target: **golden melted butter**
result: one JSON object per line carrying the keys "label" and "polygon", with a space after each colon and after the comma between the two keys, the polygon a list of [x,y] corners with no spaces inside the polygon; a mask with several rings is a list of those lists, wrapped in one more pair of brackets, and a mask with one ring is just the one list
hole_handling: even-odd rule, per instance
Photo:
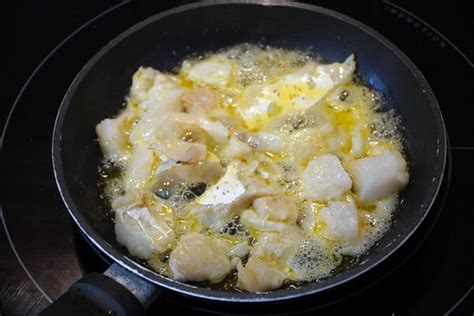
{"label": "golden melted butter", "polygon": [[178,80],[181,86],[185,88],[191,89],[195,87],[195,85],[192,81],[188,79],[186,74],[180,72],[178,75]]}
{"label": "golden melted butter", "polygon": [[[310,252],[319,256],[321,267],[315,267],[314,263],[303,261],[294,266],[282,266],[290,281],[301,277],[301,271],[297,272],[295,267],[312,270],[304,279],[316,279],[325,276],[342,261],[338,251],[350,247],[323,236],[326,225],[318,216],[320,209],[327,206],[327,202],[305,201],[301,196],[302,186],[301,173],[311,160],[323,154],[330,153],[336,155],[345,167],[355,159],[368,156],[374,156],[385,150],[402,152],[397,118],[378,112],[378,99],[370,89],[352,80],[336,85],[330,89],[319,86],[307,78],[314,77],[320,59],[303,52],[256,46],[245,44],[216,53],[190,58],[187,62],[190,66],[215,55],[232,65],[230,77],[226,85],[209,85],[190,80],[186,72],[178,71],[173,78],[185,92],[198,88],[206,88],[219,95],[220,101],[202,114],[228,128],[230,136],[245,133],[276,133],[282,142],[281,149],[275,150],[252,147],[250,152],[231,159],[247,167],[257,161],[256,169],[240,173],[240,179],[256,177],[292,197],[299,208],[309,203],[306,216],[315,218],[308,230],[299,233],[315,248]],[[158,198],[146,205],[163,204],[159,216],[175,215],[174,225],[175,239],[170,243],[166,252],[153,254],[148,263],[162,274],[171,275],[168,263],[169,253],[176,245],[181,235],[191,232],[199,232],[213,236],[234,245],[243,241],[251,242],[259,239],[263,231],[273,230],[245,226],[246,234],[233,235],[214,230],[201,221],[191,209],[194,202],[199,204],[199,197],[189,198],[189,192],[181,192],[165,201]],[[224,159],[223,153],[228,143],[218,142],[195,126],[184,126],[182,132],[182,140],[201,143],[207,146],[206,161],[217,163],[225,168],[231,161]],[[382,231],[387,228],[377,226],[374,215],[379,209],[377,205],[359,205],[357,196],[352,192],[348,192],[339,200],[355,202],[358,208],[359,241],[363,244],[378,233],[366,233],[371,229]],[[129,138],[131,132],[141,118],[147,115],[135,98],[129,98],[127,110],[121,115],[128,115],[123,122],[122,130],[129,152],[134,150]],[[151,194],[156,194],[156,172],[165,162],[154,150],[149,176],[139,189]],[[144,95],[153,82],[148,79],[133,85],[145,91],[131,91],[137,95]],[[105,196],[117,197],[117,178],[109,186],[114,193]],[[146,71],[142,68],[134,75],[134,82],[146,75]],[[263,258],[278,267],[282,264],[276,257]],[[224,289],[235,283],[235,273],[232,280],[226,278]],[[324,240],[324,247],[316,243],[311,244],[313,238]],[[231,215],[239,215],[244,209],[252,207],[251,203]],[[147,141],[141,135],[148,131],[143,131],[137,138],[141,143]],[[388,224],[389,211],[384,219],[377,222]],[[272,220],[276,224],[291,225],[284,221]],[[183,188],[197,183],[182,183]],[[126,161],[124,169],[133,162]],[[208,188],[215,183],[206,183]]]}

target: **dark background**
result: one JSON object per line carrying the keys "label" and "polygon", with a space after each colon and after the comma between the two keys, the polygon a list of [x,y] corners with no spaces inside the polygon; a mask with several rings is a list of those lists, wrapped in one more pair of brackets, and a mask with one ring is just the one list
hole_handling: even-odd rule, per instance
{"label": "dark background", "polygon": [[[0,121],[3,125],[6,113],[20,89],[31,73],[50,51],[79,26],[102,11],[122,1],[116,0],[93,0],[71,1],[43,0],[39,1],[31,0],[15,0],[13,20],[11,10],[3,8],[3,14],[13,21],[7,23],[10,37],[13,34],[12,44],[5,45],[3,51],[11,55],[6,61],[7,70],[4,79],[8,85],[8,89],[2,89],[2,98],[0,108]],[[474,54],[472,40],[472,33],[467,36],[465,30],[474,30],[472,11],[468,1],[395,0],[394,2],[416,14],[441,32],[471,58]],[[346,0],[324,0],[322,1],[305,1],[323,6],[327,3],[343,7]],[[171,7],[189,1],[177,1],[151,0],[152,1],[161,1],[164,7]],[[374,0],[356,0],[360,2],[374,2]]]}
{"label": "dark background", "polygon": [[[120,2],[116,0],[57,1],[49,0],[36,1],[32,0],[14,1],[14,7],[8,8],[5,4],[1,4],[5,34],[2,43],[4,75],[2,79],[3,86],[0,96],[0,125],[2,129],[9,111],[23,85],[34,70],[55,46],[65,39],[68,35],[87,21],[106,9]],[[29,280],[26,274],[16,260],[3,231],[4,226],[0,225],[0,315],[13,315],[36,314],[46,306],[47,302],[36,288]],[[418,1],[394,0],[397,4],[411,11],[433,26],[455,44],[472,60],[474,54],[472,42],[473,38],[473,20],[468,1]],[[188,1],[163,1],[163,7],[171,7]],[[331,7],[343,7],[345,2],[341,0],[331,0]],[[330,1],[304,1],[311,2],[323,6]],[[35,106],[42,107],[41,99]],[[53,79],[49,89],[54,90]],[[402,34],[399,36],[410,36],[410,34]]]}

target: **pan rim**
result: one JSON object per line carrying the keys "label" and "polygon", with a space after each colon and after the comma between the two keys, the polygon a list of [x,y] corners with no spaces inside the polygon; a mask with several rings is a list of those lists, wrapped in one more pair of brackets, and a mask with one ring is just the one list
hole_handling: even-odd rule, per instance
{"label": "pan rim", "polygon": [[[264,1],[252,0],[216,0],[183,5],[154,15],[132,26],[114,38],[97,52],[84,66],[76,76],[67,91],[61,103],[54,125],[52,140],[52,161],[55,180],[63,202],[75,223],[96,247],[102,251],[116,263],[135,274],[155,284],[171,290],[195,297],[226,302],[254,303],[259,302],[274,302],[298,298],[322,292],[337,287],[358,277],[377,266],[388,258],[408,240],[424,220],[431,208],[439,191],[445,171],[447,148],[446,132],[442,115],[439,105],[434,94],[425,78],[412,61],[398,48],[381,34],[359,21],[338,12],[318,6],[288,1],[268,0]],[[397,242],[389,251],[369,265],[362,267],[354,273],[349,275],[336,275],[328,280],[334,281],[322,286],[314,283],[290,290],[277,290],[259,293],[227,292],[212,290],[177,281],[159,274],[143,266],[120,252],[102,238],[74,202],[65,184],[61,156],[61,133],[64,117],[76,89],[82,80],[97,62],[110,50],[130,35],[156,21],[169,16],[190,10],[219,5],[253,5],[275,7],[290,7],[320,13],[342,21],[356,27],[388,48],[405,64],[425,92],[436,122],[438,141],[438,153],[435,176],[437,181],[430,203],[424,206],[423,214],[410,232],[401,238]],[[348,270],[352,272],[355,267]]]}

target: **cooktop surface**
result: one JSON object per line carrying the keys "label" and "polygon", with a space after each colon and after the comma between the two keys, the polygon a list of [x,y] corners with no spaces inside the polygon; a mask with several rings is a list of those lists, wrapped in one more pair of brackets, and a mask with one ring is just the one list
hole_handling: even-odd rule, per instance
{"label": "cooktop surface", "polygon": [[[474,176],[474,125],[472,121],[473,79],[472,48],[463,38],[472,38],[472,24],[455,23],[459,32],[447,28],[449,36],[443,35],[435,28],[437,24],[444,25],[435,6],[429,10],[420,5],[404,1],[369,1],[359,2],[329,1],[313,1],[313,3],[347,14],[369,25],[391,40],[414,61],[431,85],[441,107],[449,137],[448,159],[441,189],[427,218],[405,245],[381,265],[350,282],[326,293],[296,301],[255,306],[232,306],[208,301],[198,300],[166,290],[150,308],[150,315],[165,310],[172,312],[193,314],[220,313],[258,314],[271,313],[284,314],[317,312],[324,315],[348,312],[384,315],[405,315],[472,314],[474,310],[472,294],[473,277],[472,198],[472,180]],[[47,14],[39,18],[35,13],[35,3],[31,2],[22,16],[26,24],[19,25],[14,60],[19,75],[13,81],[17,95],[11,111],[3,106],[1,113],[6,122],[2,137],[2,208],[5,230],[20,262],[31,279],[50,302],[58,297],[74,282],[90,271],[103,272],[110,264],[109,260],[91,245],[73,224],[56,188],[51,163],[51,136],[55,117],[65,91],[81,68],[101,47],[127,28],[145,18],[184,1],[165,4],[152,1],[108,1],[65,4],[46,1],[46,6],[51,5],[50,22]],[[30,36],[36,49],[20,40],[38,21],[46,24],[37,27],[45,32],[41,38]],[[456,15],[450,10],[447,19],[461,19],[463,15]],[[54,49],[47,53],[54,40],[63,39]],[[60,16],[55,13],[62,5],[65,13]],[[436,24],[428,24],[427,17]],[[454,42],[463,44],[455,47]]]}

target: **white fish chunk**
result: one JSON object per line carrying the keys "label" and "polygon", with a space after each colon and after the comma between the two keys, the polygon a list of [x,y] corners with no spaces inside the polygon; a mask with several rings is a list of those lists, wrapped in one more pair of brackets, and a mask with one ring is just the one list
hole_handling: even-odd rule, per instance
{"label": "white fish chunk", "polygon": [[232,265],[228,257],[228,253],[230,248],[226,242],[205,235],[200,233],[189,233],[181,237],[176,247],[170,254],[169,265],[174,279],[181,281],[209,281],[215,283],[220,281],[232,270]]}
{"label": "white fish chunk", "polygon": [[287,278],[287,274],[283,271],[269,262],[260,260],[251,256],[244,268],[241,263],[237,265],[238,277],[238,281],[237,286],[241,289],[252,292],[259,292],[266,291],[278,288],[282,285],[284,280]]}
{"label": "white fish chunk", "polygon": [[254,200],[261,197],[266,196],[279,195],[284,194],[271,185],[262,180],[258,178],[253,177],[249,177],[241,180],[244,185],[245,189],[244,194],[240,195],[230,206],[231,210],[241,210],[251,206]]}
{"label": "white fish chunk", "polygon": [[132,128],[129,135],[129,139],[132,145],[134,146],[138,144],[145,144],[150,145],[156,142],[157,128],[156,124],[154,120],[147,120],[143,118],[137,122]]}
{"label": "white fish chunk", "polygon": [[221,101],[221,97],[218,93],[211,89],[207,87],[199,87],[186,92],[182,96],[182,100],[184,105],[185,111],[192,114],[207,114],[211,110],[217,106]]}
{"label": "white fish chunk", "polygon": [[263,231],[275,231],[280,232],[285,231],[288,227],[289,223],[279,221],[271,220],[265,217],[259,216],[255,211],[251,209],[246,209],[248,210],[243,211],[240,218],[241,222],[246,226],[256,230]]}
{"label": "white fish chunk", "polygon": [[181,97],[185,90],[182,87],[174,76],[164,74],[151,68],[141,68],[134,74],[130,94],[130,100],[132,104],[137,103],[142,110],[153,112],[153,116],[158,117],[164,112],[173,111],[180,111],[183,107],[181,101]]}
{"label": "white fish chunk", "polygon": [[248,255],[251,249],[247,241],[236,244],[237,245],[232,246],[232,247],[229,252],[229,257],[234,257],[243,258]]}
{"label": "white fish chunk", "polygon": [[115,210],[115,233],[118,242],[126,247],[131,254],[143,259],[149,259],[154,252],[162,253],[170,247],[170,243],[175,237],[173,229],[175,221],[174,216],[172,212],[164,209],[160,206],[147,207],[128,207],[120,208]]}
{"label": "white fish chunk", "polygon": [[284,221],[288,221],[290,223],[295,223],[298,216],[298,210],[294,201],[290,198],[286,196],[268,196],[264,197],[258,198],[253,201],[253,207],[256,213],[260,216],[265,218]]}
{"label": "white fish chunk", "polygon": [[130,91],[130,98],[137,102],[142,102],[146,100],[148,91],[153,85],[155,77],[159,75],[159,71],[157,71],[152,68],[148,67],[144,68],[145,67],[140,67],[134,74],[132,80],[132,85]]}
{"label": "white fish chunk", "polygon": [[241,174],[245,174],[245,175],[249,176],[253,175],[256,171],[260,164],[259,161],[255,160],[250,160],[249,162],[245,162],[238,160],[232,160],[232,164],[234,164],[241,172]]}
{"label": "white fish chunk", "polygon": [[358,220],[356,207],[353,203],[347,202],[329,202],[328,206],[321,209],[319,213],[319,219],[323,224],[321,232],[325,237],[336,240],[352,241],[356,239],[358,235]]}
{"label": "white fish chunk", "polygon": [[297,242],[294,237],[290,230],[288,234],[284,234],[276,232],[262,232],[259,236],[256,244],[251,251],[251,255],[258,257],[271,256],[286,260],[292,256],[297,249]]}
{"label": "white fish chunk", "polygon": [[146,115],[152,120],[157,120],[162,117],[164,113],[171,112],[180,112],[183,107],[181,100],[181,96],[185,90],[180,88],[176,88],[176,89],[168,91],[165,95],[157,96],[153,96],[149,99],[143,102],[139,105],[144,112],[144,120]]}
{"label": "white fish chunk", "polygon": [[185,113],[170,113],[166,116],[166,120],[177,124],[183,126],[189,125],[196,126],[203,130],[211,137],[218,142],[226,142],[229,132],[227,128],[221,123],[217,121],[214,121],[202,115],[191,114]]}
{"label": "white fish chunk", "polygon": [[195,184],[203,182],[207,184],[214,183],[220,179],[224,172],[222,167],[218,162],[208,161],[203,161],[191,164],[183,164],[172,161],[164,161],[157,169],[155,173],[157,177],[161,182],[166,183],[167,186],[179,185],[185,183]]}
{"label": "white fish chunk", "polygon": [[240,202],[242,204],[246,206],[250,206],[254,200],[260,197],[267,196],[278,195],[283,193],[271,185],[262,180],[258,178],[253,177],[249,177],[243,181],[245,185],[246,191]]}
{"label": "white fish chunk", "polygon": [[238,277],[238,281],[237,286],[242,289],[253,292],[265,291],[275,289],[281,286],[288,275],[285,270],[289,258],[294,255],[297,249],[297,241],[290,236],[286,236],[282,234],[273,232],[262,232],[258,238],[256,245],[252,248],[250,257],[244,268],[241,263],[237,265]]}
{"label": "white fish chunk", "polygon": [[250,147],[260,151],[266,152],[277,153],[282,151],[285,144],[284,136],[275,132],[274,133],[264,132],[258,132],[254,133],[248,132],[238,132],[237,137],[241,140],[247,143]]}
{"label": "white fish chunk", "polygon": [[123,120],[120,116],[114,119],[106,119],[100,122],[95,128],[99,141],[100,147],[105,158],[112,161],[117,162],[121,161],[127,157],[127,140],[122,130]]}
{"label": "white fish chunk", "polygon": [[331,154],[325,154],[309,162],[303,173],[303,184],[304,186],[303,197],[310,200],[321,201],[327,201],[331,199],[341,197],[343,193],[351,189],[352,183],[351,179],[336,156]]}
{"label": "white fish chunk", "polygon": [[132,154],[127,162],[128,164],[126,169],[124,182],[126,189],[131,191],[143,189],[149,184],[152,177],[152,167],[156,159],[154,154],[152,150],[148,149],[148,145],[140,144],[133,147]]}
{"label": "white fish chunk", "polygon": [[386,151],[379,156],[374,157],[370,157],[354,160],[349,166],[349,171],[354,181],[354,188],[359,197],[360,201],[366,203],[375,201],[386,196],[397,192],[408,183],[409,177],[405,160],[399,152],[392,152]]}
{"label": "white fish chunk", "polygon": [[201,161],[205,159],[207,154],[207,149],[206,145],[198,143],[192,143],[183,141],[178,139],[174,139],[170,138],[154,143],[151,147],[161,155],[165,156],[166,160],[172,160],[178,162],[184,162],[195,163]]}
{"label": "white fish chunk", "polygon": [[191,213],[198,219],[201,224],[211,229],[215,232],[220,231],[225,224],[229,222],[233,215],[235,214],[234,209],[232,209],[230,205],[222,204],[214,204],[204,205],[196,203],[192,206]]}
{"label": "white fish chunk", "polygon": [[252,151],[252,148],[245,142],[241,141],[238,137],[234,135],[230,139],[226,146],[222,151],[222,155],[224,159],[229,160],[233,159],[234,158],[238,158],[243,157],[248,154]]}
{"label": "white fish chunk", "polygon": [[132,126],[129,137],[131,143],[134,145],[138,143],[145,143],[150,146],[161,139],[176,138],[180,138],[181,129],[175,124],[166,120],[166,113],[180,111],[182,107],[180,97],[184,90],[179,89],[162,99],[158,98],[147,101],[140,104],[140,108],[141,116],[137,123]]}
{"label": "white fish chunk", "polygon": [[351,147],[350,151],[351,155],[355,156],[359,156],[363,154],[364,150],[364,144],[360,129],[361,128],[357,128],[352,132],[351,143]]}
{"label": "white fish chunk", "polygon": [[225,61],[218,58],[211,58],[199,62],[195,64],[191,65],[188,63],[183,63],[182,71],[187,75],[187,79],[191,81],[203,84],[206,84],[217,87],[222,88],[226,87],[231,77],[232,73],[232,65],[229,61]]}

